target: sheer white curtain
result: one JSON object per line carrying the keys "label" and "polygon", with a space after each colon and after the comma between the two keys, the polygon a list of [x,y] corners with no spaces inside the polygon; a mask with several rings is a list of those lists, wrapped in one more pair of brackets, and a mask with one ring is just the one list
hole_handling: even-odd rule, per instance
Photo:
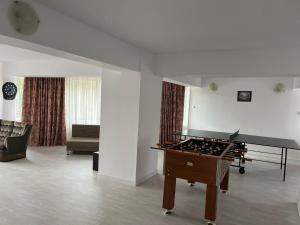
{"label": "sheer white curtain", "polygon": [[67,77],[65,80],[65,101],[66,119],[66,123],[67,137],[71,137],[71,132],[72,124],[96,124],[100,125],[101,101],[101,77]]}

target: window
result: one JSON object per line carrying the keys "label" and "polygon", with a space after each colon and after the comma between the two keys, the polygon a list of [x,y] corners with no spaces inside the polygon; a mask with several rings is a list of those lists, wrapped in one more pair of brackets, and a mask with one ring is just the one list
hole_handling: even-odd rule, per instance
{"label": "window", "polygon": [[101,102],[101,77],[70,77],[65,79],[65,98],[66,120],[67,136],[70,136],[72,124],[100,124]]}
{"label": "window", "polygon": [[[71,132],[71,128],[72,124],[100,124],[101,102],[101,77],[71,77],[65,79],[65,106],[67,135]],[[24,77],[17,77],[15,81],[16,85],[18,89],[15,101],[15,121],[22,121],[22,105],[23,95]]]}

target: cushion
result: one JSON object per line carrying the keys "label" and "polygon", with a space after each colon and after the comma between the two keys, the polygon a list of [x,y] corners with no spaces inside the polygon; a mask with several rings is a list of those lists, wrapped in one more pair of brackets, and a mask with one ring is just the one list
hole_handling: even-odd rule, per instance
{"label": "cushion", "polygon": [[13,121],[1,120],[1,125],[6,126],[13,126],[14,124],[14,122]]}
{"label": "cushion", "polygon": [[67,140],[67,146],[69,147],[82,148],[86,147],[89,148],[98,148],[99,146],[99,138],[86,138],[72,137]]}
{"label": "cushion", "polygon": [[26,127],[26,124],[19,122],[14,122],[14,126],[12,132],[10,136],[19,136],[23,135]]}
{"label": "cushion", "polygon": [[87,125],[73,124],[72,127],[72,137],[80,137],[95,138],[99,138],[100,132],[100,125]]}
{"label": "cushion", "polygon": [[13,128],[13,126],[14,122],[12,121],[1,120],[0,127],[0,136],[2,137],[6,137],[11,135]]}
{"label": "cushion", "polygon": [[4,150],[5,148],[6,137],[0,136],[0,150]]}

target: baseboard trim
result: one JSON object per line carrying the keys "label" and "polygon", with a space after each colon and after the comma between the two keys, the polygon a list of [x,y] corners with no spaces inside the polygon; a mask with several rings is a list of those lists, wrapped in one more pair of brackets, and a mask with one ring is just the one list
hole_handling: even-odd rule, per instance
{"label": "baseboard trim", "polygon": [[157,170],[154,171],[139,179],[136,179],[136,181],[125,180],[120,178],[105,174],[100,173],[102,172],[97,172],[98,175],[111,179],[122,184],[123,184],[131,186],[137,186],[143,183],[149,179],[157,174]]}
{"label": "baseboard trim", "polygon": [[154,171],[143,177],[139,179],[137,179],[136,183],[136,187],[137,186],[143,183],[149,179],[157,174],[157,170]]}

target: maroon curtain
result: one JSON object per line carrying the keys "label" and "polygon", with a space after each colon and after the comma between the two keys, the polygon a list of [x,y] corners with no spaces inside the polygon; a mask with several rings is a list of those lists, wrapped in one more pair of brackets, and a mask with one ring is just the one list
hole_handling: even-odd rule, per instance
{"label": "maroon curtain", "polygon": [[176,141],[175,138],[174,133],[182,130],[183,122],[184,103],[185,91],[185,87],[183,86],[167,82],[163,82],[162,87],[162,95],[161,110],[160,133],[160,144],[163,144],[167,142],[172,142]]}
{"label": "maroon curtain", "polygon": [[64,98],[65,94],[65,78],[25,78],[24,82],[23,99],[22,121],[33,125],[32,133],[30,139],[30,145],[35,146],[46,146],[65,145],[66,141],[65,111],[65,102]]}

